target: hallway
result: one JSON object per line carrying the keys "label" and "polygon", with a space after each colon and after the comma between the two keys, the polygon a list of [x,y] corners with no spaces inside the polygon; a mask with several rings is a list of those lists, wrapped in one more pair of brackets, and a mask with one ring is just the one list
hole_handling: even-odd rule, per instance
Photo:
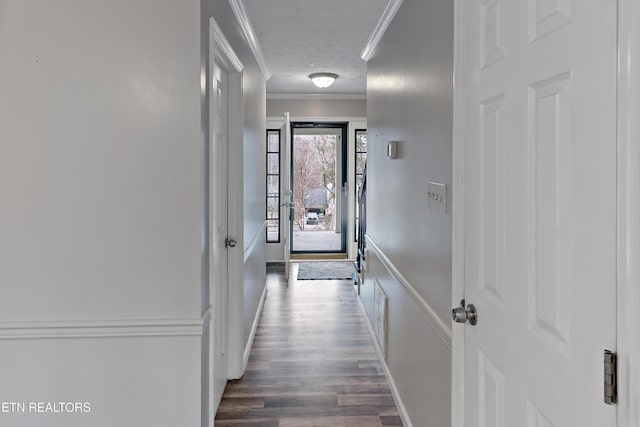
{"label": "hallway", "polygon": [[[402,425],[357,302],[356,295],[350,281],[300,281],[292,279],[289,287],[282,273],[268,272],[267,277],[267,296],[246,372],[241,380],[229,381],[216,417],[216,426],[271,427],[304,427],[339,426],[362,427],[397,426]],[[296,277],[297,265],[293,264],[292,277]]]}

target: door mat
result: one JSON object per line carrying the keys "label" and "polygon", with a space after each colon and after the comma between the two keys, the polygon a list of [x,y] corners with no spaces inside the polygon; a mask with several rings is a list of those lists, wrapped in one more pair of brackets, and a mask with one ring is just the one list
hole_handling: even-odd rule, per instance
{"label": "door mat", "polygon": [[297,278],[299,280],[351,280],[355,271],[353,263],[349,262],[300,262]]}

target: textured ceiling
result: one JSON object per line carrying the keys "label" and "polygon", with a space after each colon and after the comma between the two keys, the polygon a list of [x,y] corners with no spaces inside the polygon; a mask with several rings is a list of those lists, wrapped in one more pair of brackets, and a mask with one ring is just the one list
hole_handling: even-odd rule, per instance
{"label": "textured ceiling", "polygon": [[[366,90],[366,62],[361,59],[360,55],[383,12],[388,0],[244,0],[245,7],[253,26],[267,65],[272,76],[267,83],[267,94],[316,94],[321,93],[344,94],[364,94]],[[331,72],[340,75],[335,83],[327,89],[316,88],[309,79],[308,75],[315,72]]]}

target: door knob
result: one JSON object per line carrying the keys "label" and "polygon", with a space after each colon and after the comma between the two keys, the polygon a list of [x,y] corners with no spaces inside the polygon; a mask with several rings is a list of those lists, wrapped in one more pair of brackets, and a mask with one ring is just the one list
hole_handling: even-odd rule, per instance
{"label": "door knob", "polygon": [[453,320],[457,323],[465,323],[468,321],[472,325],[476,325],[477,321],[477,311],[474,305],[470,304],[465,306],[465,300],[463,299],[460,303],[460,307],[457,307],[452,310],[452,316]]}

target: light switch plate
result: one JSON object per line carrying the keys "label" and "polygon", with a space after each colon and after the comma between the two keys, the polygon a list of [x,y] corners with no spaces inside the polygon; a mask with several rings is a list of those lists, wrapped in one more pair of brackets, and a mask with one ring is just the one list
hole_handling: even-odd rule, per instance
{"label": "light switch plate", "polygon": [[428,208],[442,213],[446,213],[446,185],[444,184],[433,182],[428,182],[427,187],[428,204]]}

